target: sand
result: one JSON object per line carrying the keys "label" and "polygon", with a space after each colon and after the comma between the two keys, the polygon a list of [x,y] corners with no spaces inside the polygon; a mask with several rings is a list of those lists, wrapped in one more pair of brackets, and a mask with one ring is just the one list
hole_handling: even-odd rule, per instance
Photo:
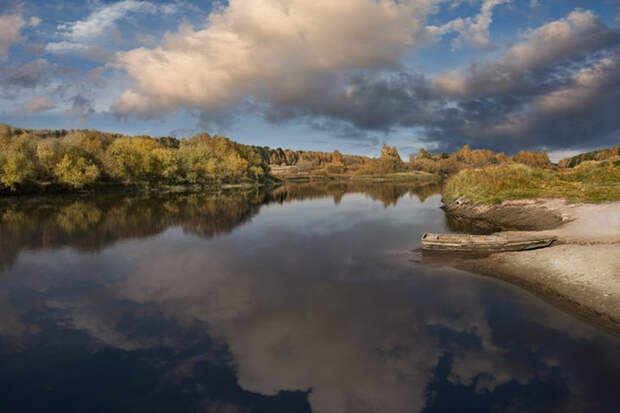
{"label": "sand", "polygon": [[[616,332],[620,332],[620,201],[600,204],[571,204],[561,200],[537,200],[515,201],[493,207],[493,214],[501,216],[504,223],[508,222],[512,213],[517,209],[517,216],[531,215],[528,223],[539,221],[548,229],[550,216],[556,216],[552,220],[561,222],[557,228],[538,231],[505,231],[512,233],[535,235],[555,235],[558,239],[551,247],[529,251],[498,253],[483,257],[452,257],[448,265],[510,281],[548,299],[559,306],[592,320]],[[475,207],[466,204],[468,219],[475,218]],[[458,209],[453,206],[450,213],[458,213]],[[535,214],[540,214],[544,218],[536,219]],[[503,206],[506,214],[500,214]]]}

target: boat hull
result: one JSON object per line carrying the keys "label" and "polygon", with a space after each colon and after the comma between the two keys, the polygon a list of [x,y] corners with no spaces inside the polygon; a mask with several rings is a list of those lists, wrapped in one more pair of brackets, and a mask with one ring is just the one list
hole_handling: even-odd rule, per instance
{"label": "boat hull", "polygon": [[557,239],[554,237],[508,236],[509,235],[478,235],[456,234],[441,234],[425,233],[422,238],[422,249],[430,251],[446,251],[469,252],[499,252],[529,250],[548,247]]}

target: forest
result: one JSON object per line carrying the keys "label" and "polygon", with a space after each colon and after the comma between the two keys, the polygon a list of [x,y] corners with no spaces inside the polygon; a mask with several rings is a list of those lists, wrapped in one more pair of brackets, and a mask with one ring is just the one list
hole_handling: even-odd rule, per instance
{"label": "forest", "polygon": [[168,185],[210,185],[226,183],[250,182],[257,183],[264,182],[269,176],[269,166],[253,147],[239,144],[225,137],[199,134],[189,139],[181,140],[169,137],[153,138],[146,136],[131,137],[92,130],[33,131],[14,128],[3,125],[0,129],[0,185],[5,189],[16,190],[34,186],[42,187],[53,185],[77,189],[95,185],[114,184],[143,186]]}
{"label": "forest", "polygon": [[337,150],[331,152],[316,152],[244,145],[222,136],[212,136],[203,132],[185,140],[169,137],[129,136],[92,130],[35,130],[16,128],[0,124],[0,191],[7,193],[32,192],[49,190],[80,190],[124,186],[143,188],[154,188],[164,186],[192,186],[200,188],[233,184],[272,185],[280,179],[299,177],[330,178],[380,176],[396,178],[410,175],[415,177],[419,171],[441,178],[451,176],[464,169],[516,163],[538,168],[557,168],[549,159],[545,152],[522,151],[513,156],[482,149],[471,150],[468,145],[453,153],[432,154],[422,148],[416,156],[411,155],[408,162],[403,161],[395,147],[384,146],[378,158],[342,154]]}

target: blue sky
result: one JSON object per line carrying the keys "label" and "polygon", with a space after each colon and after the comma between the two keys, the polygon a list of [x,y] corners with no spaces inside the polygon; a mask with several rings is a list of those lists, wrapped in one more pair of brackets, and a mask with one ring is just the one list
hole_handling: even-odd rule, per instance
{"label": "blue sky", "polygon": [[555,158],[575,152],[620,143],[620,123],[615,116],[620,99],[620,1],[534,0],[237,0],[226,2],[192,1],[1,1],[0,6],[0,122],[27,128],[90,128],[139,135],[186,137],[201,131],[224,134],[240,142],[268,146],[377,155],[382,144],[396,145],[404,158],[423,146],[432,150],[452,150],[464,144],[511,152],[521,149],[548,150]]}

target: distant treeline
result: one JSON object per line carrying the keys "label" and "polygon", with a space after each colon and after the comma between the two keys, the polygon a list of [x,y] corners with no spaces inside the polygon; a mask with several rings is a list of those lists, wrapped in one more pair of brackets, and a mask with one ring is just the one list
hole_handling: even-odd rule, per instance
{"label": "distant treeline", "polygon": [[306,173],[318,175],[323,174],[358,174],[365,175],[398,173],[402,172],[423,171],[446,176],[454,174],[464,169],[512,163],[518,163],[540,168],[551,168],[555,165],[550,161],[545,151],[538,152],[522,151],[513,156],[484,149],[471,150],[468,144],[452,154],[445,153],[433,154],[421,148],[417,156],[411,155],[408,162],[403,161],[395,147],[384,146],[379,158],[371,158],[359,156],[343,155],[336,151],[331,153],[295,151],[277,149],[268,151],[269,161],[272,166],[282,168],[282,174]]}
{"label": "distant treeline", "polygon": [[555,167],[544,150],[540,152],[522,151],[513,156],[507,156],[504,152],[496,153],[490,150],[484,149],[471,150],[468,144],[452,154],[445,153],[439,154],[431,154],[422,148],[416,157],[410,155],[410,164],[412,169],[419,170],[446,175],[452,175],[464,169],[468,169],[473,167],[478,168],[487,166],[514,163],[540,168],[550,168]]}
{"label": "distant treeline", "polygon": [[407,164],[403,162],[396,148],[385,145],[382,149],[380,156],[376,158],[352,155],[343,155],[337,149],[333,153],[306,151],[294,151],[286,149],[268,149],[267,154],[270,164],[277,175],[285,176],[299,174],[326,175],[352,174],[363,175],[383,175],[400,172],[405,172],[410,169]]}
{"label": "distant treeline", "polygon": [[196,185],[205,186],[231,183],[262,183],[271,180],[270,167],[291,166],[295,171],[328,174],[358,173],[363,174],[384,174],[407,171],[409,166],[401,160],[396,148],[384,147],[379,158],[343,155],[338,150],[332,153],[285,150],[239,144],[225,137],[202,133],[188,139],[179,139],[172,137],[154,138],[146,136],[129,137],[121,134],[107,133],[94,130],[29,130],[0,125],[0,190],[11,191],[52,187],[77,189],[107,184],[140,186],[177,185]]}
{"label": "distant treeline", "polygon": [[[230,183],[263,183],[271,181],[272,174],[281,177],[300,175],[383,175],[421,171],[447,176],[451,176],[464,169],[516,163],[538,168],[554,168],[545,151],[538,152],[522,151],[512,156],[483,149],[471,150],[468,145],[453,153],[432,154],[421,148],[417,156],[410,155],[409,162],[403,161],[395,147],[384,146],[378,158],[342,154],[338,151],[331,152],[297,151],[239,144],[225,137],[202,133],[188,139],[170,137],[154,138],[146,136],[129,137],[121,134],[99,132],[95,130],[32,130],[16,128],[0,124],[0,191],[18,190],[48,186],[77,189],[108,184],[146,187],[162,185],[191,185],[206,186]],[[618,147],[578,156],[561,162],[560,167],[572,167],[585,160],[613,156],[620,151]]]}

